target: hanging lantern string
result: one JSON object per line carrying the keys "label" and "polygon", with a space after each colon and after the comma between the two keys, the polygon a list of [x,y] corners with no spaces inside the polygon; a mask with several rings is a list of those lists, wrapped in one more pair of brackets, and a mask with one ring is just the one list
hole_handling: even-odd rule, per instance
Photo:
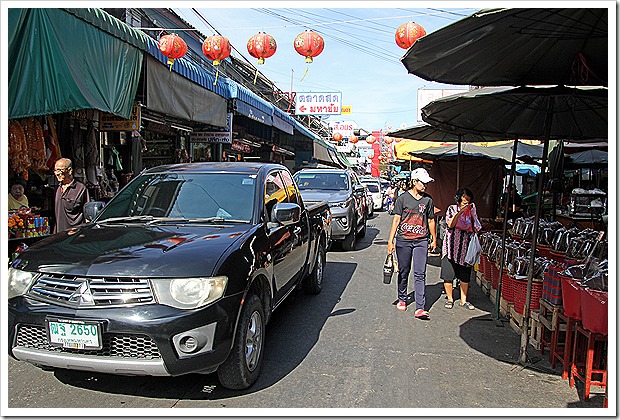
{"label": "hanging lantern string", "polygon": [[254,79],[253,84],[256,84],[257,79],[258,75],[258,69],[256,69],[255,75]]}
{"label": "hanging lantern string", "polygon": [[218,78],[219,74],[219,66],[217,66],[216,69],[216,76],[214,81],[213,83],[214,87],[217,83]]}
{"label": "hanging lantern string", "polygon": [[302,79],[301,77],[300,82],[302,82],[303,81],[305,77],[308,72],[309,68],[309,66],[307,65],[303,75],[302,74]]}

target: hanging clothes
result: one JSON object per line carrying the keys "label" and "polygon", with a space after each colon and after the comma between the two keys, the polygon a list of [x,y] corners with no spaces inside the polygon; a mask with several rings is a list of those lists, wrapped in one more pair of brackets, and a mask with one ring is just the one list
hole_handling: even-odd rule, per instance
{"label": "hanging clothes", "polygon": [[97,132],[92,121],[88,121],[88,125],[85,140],[83,144],[84,156],[86,175],[86,185],[90,188],[98,186],[97,172],[100,162],[99,158],[97,136]]}
{"label": "hanging clothes", "polygon": [[110,154],[107,162],[108,166],[112,166],[115,170],[119,171],[123,171],[123,169],[120,157],[120,153],[118,152],[114,146],[112,146],[110,150]]}

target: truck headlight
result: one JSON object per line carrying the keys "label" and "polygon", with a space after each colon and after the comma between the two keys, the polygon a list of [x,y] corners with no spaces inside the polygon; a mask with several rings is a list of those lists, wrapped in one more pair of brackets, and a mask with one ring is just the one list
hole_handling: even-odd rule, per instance
{"label": "truck headlight", "polygon": [[9,268],[8,273],[8,280],[9,286],[8,295],[8,299],[18,296],[24,295],[30,288],[34,284],[35,277],[32,273],[13,268]]}
{"label": "truck headlight", "polygon": [[159,303],[180,309],[195,309],[204,306],[221,298],[224,294],[226,287],[228,278],[224,276],[216,277],[175,278],[151,279],[157,300]]}

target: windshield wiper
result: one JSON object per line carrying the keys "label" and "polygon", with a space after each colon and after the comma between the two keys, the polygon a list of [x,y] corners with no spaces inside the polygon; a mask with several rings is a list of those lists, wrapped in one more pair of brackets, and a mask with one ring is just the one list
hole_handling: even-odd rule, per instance
{"label": "windshield wiper", "polygon": [[115,223],[136,222],[145,222],[152,221],[155,217],[151,215],[141,215],[139,216],[132,216],[116,217],[102,220],[98,220],[94,223],[101,224]]}

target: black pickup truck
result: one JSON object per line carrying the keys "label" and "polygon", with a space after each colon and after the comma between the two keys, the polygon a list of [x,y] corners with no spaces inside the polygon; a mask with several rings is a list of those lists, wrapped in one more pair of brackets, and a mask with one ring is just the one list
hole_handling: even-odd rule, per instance
{"label": "black pickup truck", "polygon": [[331,212],[326,202],[306,208],[288,169],[276,164],[231,162],[165,165],[142,172],[101,209],[102,203],[88,203],[86,212],[91,222],[43,239],[20,254],[9,270],[9,352],[15,358],[43,367],[93,371],[113,374],[167,376],[196,372],[209,373],[217,371],[222,386],[233,389],[248,388],[258,377],[265,341],[265,327],[274,309],[300,284],[309,294],[321,292],[326,250],[330,241]]}

